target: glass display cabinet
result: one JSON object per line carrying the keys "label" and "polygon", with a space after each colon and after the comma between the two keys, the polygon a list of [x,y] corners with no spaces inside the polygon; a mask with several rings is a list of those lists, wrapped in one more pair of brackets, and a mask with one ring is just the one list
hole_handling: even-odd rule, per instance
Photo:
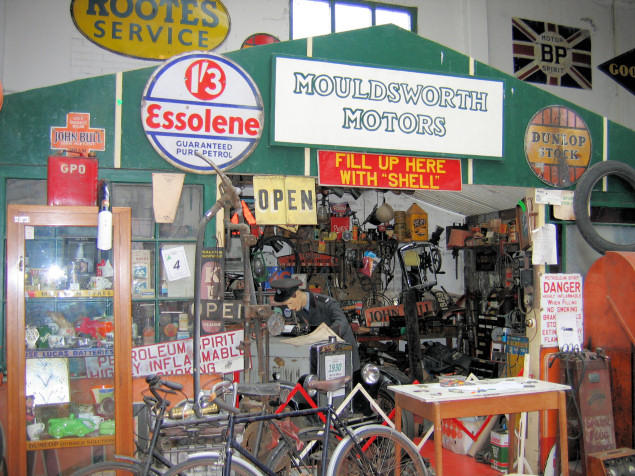
{"label": "glass display cabinet", "polygon": [[7,299],[8,447],[7,458],[9,474],[34,474],[55,472],[65,474],[115,453],[132,456],[134,447],[131,365],[131,217],[129,208],[113,207],[113,246],[111,250],[99,250],[96,246],[98,211],[97,207],[63,207],[7,205],[7,260],[6,265]]}

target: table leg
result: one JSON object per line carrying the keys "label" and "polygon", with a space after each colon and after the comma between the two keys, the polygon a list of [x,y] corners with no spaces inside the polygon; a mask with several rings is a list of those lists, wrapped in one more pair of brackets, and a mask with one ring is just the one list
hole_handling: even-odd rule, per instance
{"label": "table leg", "polygon": [[437,402],[434,405],[434,436],[435,458],[436,476],[443,476],[442,453],[442,422],[440,412],[440,406]]}
{"label": "table leg", "polygon": [[395,429],[400,432],[401,432],[402,428],[402,409],[399,405],[395,405]]}
{"label": "table leg", "polygon": [[508,423],[507,425],[508,429],[508,440],[509,444],[508,449],[508,472],[513,472],[514,465],[515,459],[515,451],[517,442],[515,429],[516,417],[516,413],[510,413]]}
{"label": "table leg", "polygon": [[559,407],[558,411],[559,423],[559,447],[561,458],[561,474],[564,476],[569,476],[568,453],[567,426],[566,397],[566,393],[563,391],[559,391],[558,394]]}

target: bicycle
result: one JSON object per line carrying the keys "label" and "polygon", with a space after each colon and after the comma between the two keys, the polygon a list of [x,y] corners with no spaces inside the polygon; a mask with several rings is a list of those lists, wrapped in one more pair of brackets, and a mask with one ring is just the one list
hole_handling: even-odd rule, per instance
{"label": "bicycle", "polygon": [[[330,394],[350,381],[348,376],[326,381],[307,379],[306,387],[308,391],[320,391],[329,394],[328,406],[302,410],[253,416],[240,413],[238,409],[224,402],[218,395],[227,389],[227,385],[222,385],[207,396],[207,405],[215,405],[229,413],[212,416],[200,416],[178,421],[166,420],[166,411],[170,403],[158,392],[175,394],[183,386],[172,382],[162,380],[155,374],[145,378],[152,396],[144,396],[144,403],[153,410],[154,421],[151,439],[142,459],[119,457],[114,461],[97,463],[75,472],[72,476],[89,476],[109,474],[159,475],[168,476],[183,475],[238,476],[290,474],[294,470],[313,475],[361,474],[370,475],[390,474],[400,470],[403,475],[427,475],[427,469],[414,444],[402,434],[391,428],[378,425],[367,425],[351,430],[346,422],[340,419],[332,405]],[[326,451],[321,451],[319,464],[311,458],[292,458],[289,473],[272,470],[248,451],[236,439],[235,430],[238,425],[255,422],[280,420],[312,414],[324,414],[325,426],[310,441],[324,443],[331,442]],[[225,443],[216,451],[210,451],[189,455],[186,461],[175,464],[165,457],[157,447],[161,431],[176,426],[210,425],[226,425]],[[333,446],[332,434],[344,438]],[[282,433],[281,443],[289,444],[290,439]]]}
{"label": "bicycle", "polygon": [[[118,455],[114,455],[117,460],[95,463],[74,472],[71,476],[90,476],[116,474],[132,474],[140,476],[164,474],[163,468],[172,468],[175,464],[160,451],[160,438],[163,430],[177,426],[176,422],[182,426],[190,426],[204,422],[208,424],[225,425],[226,416],[217,415],[198,419],[196,423],[188,419],[166,423],[166,414],[171,402],[158,393],[175,394],[182,389],[182,384],[166,381],[155,375],[148,375],[145,380],[152,396],[144,395],[143,400],[154,420],[151,426],[151,437],[146,449],[137,444],[138,452],[144,455],[142,459]],[[218,388],[214,387],[211,391],[213,395]],[[220,390],[223,391],[228,385],[224,385]]]}
{"label": "bicycle", "polygon": [[402,278],[404,289],[415,289],[424,291],[428,291],[437,284],[437,275],[441,274],[442,258],[440,250],[433,242],[414,242],[401,246],[398,250],[398,258],[402,272]]}
{"label": "bicycle", "polygon": [[[245,416],[235,414],[238,410],[218,401],[219,406],[229,411],[227,437],[224,454],[215,453],[192,455],[189,460],[171,468],[165,475],[190,474],[215,474],[214,471],[223,466],[223,476],[228,476],[232,474],[277,476],[278,474],[335,475],[379,475],[399,473],[404,475],[423,476],[428,474],[427,469],[415,446],[406,436],[390,427],[379,425],[364,425],[352,430],[338,415],[332,405],[332,393],[341,388],[350,380],[349,375],[335,379],[322,381],[311,379],[305,379],[306,390],[325,392],[328,396],[328,403],[326,407],[256,416]],[[276,420],[308,415],[317,413],[323,413],[325,422],[323,429],[309,431],[305,430],[304,434],[309,443],[319,444],[319,448],[308,452],[304,457],[295,450],[289,461],[288,471],[281,472],[279,468],[271,468],[272,460],[263,463],[245,449],[234,437],[233,429],[236,424]],[[343,437],[331,452],[334,442],[332,434]],[[279,444],[292,449],[289,439],[283,438]],[[235,451],[239,453],[239,457],[233,456]]]}

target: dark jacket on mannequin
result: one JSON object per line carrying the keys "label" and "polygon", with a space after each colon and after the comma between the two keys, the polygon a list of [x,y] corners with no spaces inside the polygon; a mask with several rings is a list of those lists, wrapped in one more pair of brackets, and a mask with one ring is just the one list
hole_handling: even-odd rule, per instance
{"label": "dark jacket on mannequin", "polygon": [[311,326],[319,326],[322,322],[327,325],[341,338],[348,343],[352,345],[352,361],[353,371],[358,371],[361,367],[358,345],[352,329],[338,301],[326,295],[318,294],[308,291],[303,291],[308,294],[309,312],[303,309],[296,313]]}

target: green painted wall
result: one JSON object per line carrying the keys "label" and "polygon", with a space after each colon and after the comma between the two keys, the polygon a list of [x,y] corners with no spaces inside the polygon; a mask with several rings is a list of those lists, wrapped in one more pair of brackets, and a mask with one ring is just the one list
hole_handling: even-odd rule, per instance
{"label": "green painted wall", "polygon": [[[91,113],[91,127],[106,129],[106,150],[95,153],[100,163],[99,177],[119,182],[151,183],[151,171],[180,171],[161,158],[146,139],[140,120],[141,100],[144,87],[155,68],[149,68],[123,73],[122,109],[121,168],[114,169],[114,141],[116,92],[116,75],[91,78],[34,90],[8,95],[0,112],[0,197],[5,197],[5,183],[7,178],[47,179],[47,157],[56,153],[50,149],[50,129],[54,126],[65,126],[68,112]],[[545,184],[536,177],[528,166],[524,152],[524,134],[529,121],[537,111],[546,106],[563,105],[575,110],[585,121],[590,130],[593,146],[591,164],[603,160],[604,134],[602,117],[481,63],[474,63],[474,75],[479,78],[501,80],[505,82],[504,131],[504,157],[501,161],[474,157],[474,183],[544,188]],[[391,25],[313,38],[313,57],[353,63],[366,63],[380,66],[444,74],[469,75],[470,59],[448,48]],[[260,89],[265,108],[265,123],[262,139],[250,157],[229,172],[240,174],[271,174],[304,175],[304,148],[271,146],[269,142],[272,99],[272,54],[306,56],[307,40],[296,40],[232,52],[227,55],[250,74]],[[634,131],[609,121],[607,129],[607,158],[635,165],[635,157],[632,151],[635,140]],[[209,208],[215,201],[215,176],[187,174],[186,183],[204,184],[204,208]],[[607,194],[602,198],[603,204],[617,204],[621,200],[618,194]],[[0,237],[5,235],[6,209],[4,205],[0,209]],[[311,175],[317,175],[316,152],[315,148],[311,152]],[[467,183],[468,160],[463,158],[463,182]],[[414,155],[444,155],[411,150]],[[215,232],[212,222],[206,236],[213,237]],[[0,287],[4,290],[4,275],[0,272]],[[4,263],[4,248],[0,252],[0,260]],[[4,340],[0,330],[0,347]]]}
{"label": "green painted wall", "polygon": [[[0,163],[3,167],[2,175],[19,176],[24,169],[15,167],[29,165],[28,176],[45,177],[46,158],[54,152],[49,149],[51,126],[64,126],[67,112],[88,112],[91,116],[91,127],[106,128],[106,151],[96,153],[100,161],[100,176],[108,176],[113,167],[116,75],[109,75],[8,95],[0,115]],[[603,117],[476,61],[473,74],[478,78],[503,80],[505,84],[504,131],[504,157],[501,161],[474,157],[474,183],[511,185],[527,187],[546,187],[528,167],[524,151],[524,133],[529,120],[541,108],[552,105],[563,105],[575,110],[585,121],[590,130],[593,144],[592,163],[602,160],[603,142]],[[313,57],[355,63],[364,63],[443,74],[469,75],[470,58],[390,24],[366,29],[313,38]],[[306,56],[307,40],[297,40],[231,52],[226,55],[247,71],[258,85],[265,105],[265,124],[261,141],[248,159],[232,169],[230,173],[304,175],[304,148],[271,146],[269,142],[271,113],[272,54]],[[127,171],[178,171],[156,153],[145,136],[140,119],[140,98],[154,67],[123,73],[121,169],[116,172],[119,177]],[[609,121],[608,134],[608,158],[635,164],[635,159],[630,151],[635,141],[635,132]],[[311,150],[311,175],[317,175],[316,150]],[[467,159],[463,159],[463,181],[467,182]],[[424,151],[410,151],[414,154],[435,156]]]}

